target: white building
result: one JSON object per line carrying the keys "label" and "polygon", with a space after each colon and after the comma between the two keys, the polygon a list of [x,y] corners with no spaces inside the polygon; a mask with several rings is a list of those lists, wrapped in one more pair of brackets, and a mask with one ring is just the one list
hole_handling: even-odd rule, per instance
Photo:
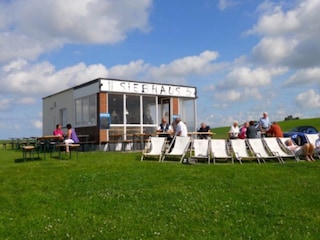
{"label": "white building", "polygon": [[124,140],[134,133],[155,133],[157,127],[160,123],[162,117],[166,117],[171,124],[174,117],[178,115],[187,125],[189,131],[195,131],[197,125],[196,121],[197,117],[196,105],[197,93],[195,87],[145,82],[141,82],[126,80],[99,78],[88,82],[43,98],[43,135],[51,135],[57,123],[61,123],[64,129],[69,122],[78,134],[85,134],[90,136],[89,138],[97,143],[108,141],[111,135],[117,134],[122,135]]}

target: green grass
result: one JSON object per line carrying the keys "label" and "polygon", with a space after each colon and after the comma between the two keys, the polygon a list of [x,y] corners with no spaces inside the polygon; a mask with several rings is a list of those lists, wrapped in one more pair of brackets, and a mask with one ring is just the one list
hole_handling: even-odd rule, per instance
{"label": "green grass", "polygon": [[4,150],[0,148],[0,239],[212,239],[319,239],[320,217],[320,185],[319,180],[320,162],[313,163],[289,161],[284,165],[274,162],[261,165],[251,162],[240,165],[209,165],[205,164],[185,165],[174,162],[140,161],[140,153],[85,152],[79,154],[78,160],[74,157],[70,160],[59,160],[52,158],[21,162],[22,152],[13,150]]}

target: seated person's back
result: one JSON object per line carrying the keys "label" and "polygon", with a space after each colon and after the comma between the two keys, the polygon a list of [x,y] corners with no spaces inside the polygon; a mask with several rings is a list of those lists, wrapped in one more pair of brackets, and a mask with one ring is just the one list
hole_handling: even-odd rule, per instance
{"label": "seated person's back", "polygon": [[249,125],[247,128],[246,133],[247,138],[257,138],[257,130],[255,126],[254,127],[254,123],[255,122],[251,121],[250,120]]}

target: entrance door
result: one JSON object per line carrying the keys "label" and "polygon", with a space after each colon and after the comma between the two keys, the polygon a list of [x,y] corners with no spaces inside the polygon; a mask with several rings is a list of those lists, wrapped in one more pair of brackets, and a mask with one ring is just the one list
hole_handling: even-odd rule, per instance
{"label": "entrance door", "polygon": [[159,123],[161,123],[161,119],[164,117],[166,117],[168,122],[171,123],[171,119],[170,98],[162,98],[160,99],[159,112]]}

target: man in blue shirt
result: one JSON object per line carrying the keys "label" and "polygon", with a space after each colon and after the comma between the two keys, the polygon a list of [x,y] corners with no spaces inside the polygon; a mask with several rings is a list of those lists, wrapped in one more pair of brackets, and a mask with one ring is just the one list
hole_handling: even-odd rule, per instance
{"label": "man in blue shirt", "polygon": [[268,117],[268,113],[266,112],[264,112],[262,117],[260,118],[259,122],[259,126],[261,133],[262,136],[266,136],[265,135],[268,130],[270,126],[271,125]]}

